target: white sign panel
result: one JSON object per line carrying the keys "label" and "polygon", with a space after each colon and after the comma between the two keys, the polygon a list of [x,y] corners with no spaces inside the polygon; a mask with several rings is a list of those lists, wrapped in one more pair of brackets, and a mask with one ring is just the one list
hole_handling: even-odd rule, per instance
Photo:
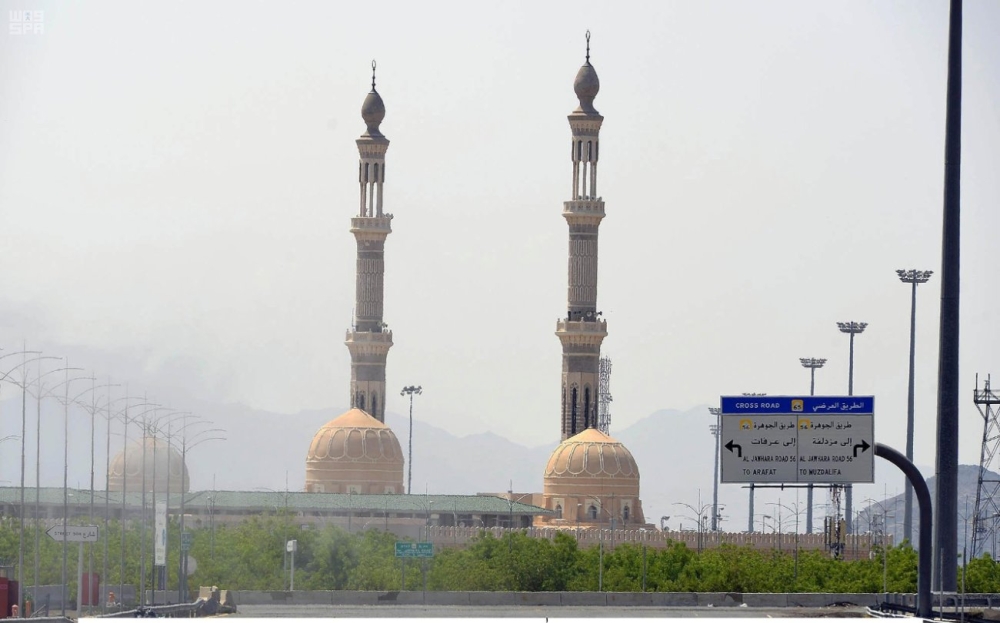
{"label": "white sign panel", "polygon": [[820,397],[754,396],[750,397],[723,397],[721,418],[721,483],[869,483],[874,481],[873,397]]}
{"label": "white sign panel", "polygon": [[77,526],[71,525],[67,526],[64,533],[62,525],[56,525],[46,531],[46,534],[57,541],[78,542],[97,542],[99,539],[99,526]]}
{"label": "white sign panel", "polygon": [[165,502],[157,502],[155,506],[155,532],[154,565],[162,566],[166,565],[167,540],[167,506]]}

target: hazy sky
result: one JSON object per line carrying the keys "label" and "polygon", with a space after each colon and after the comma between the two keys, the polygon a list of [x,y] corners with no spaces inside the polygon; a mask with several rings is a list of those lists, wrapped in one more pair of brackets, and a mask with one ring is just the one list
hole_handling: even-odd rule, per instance
{"label": "hazy sky", "polygon": [[[937,274],[918,290],[916,462],[933,464],[948,2],[937,0],[814,2],[560,2],[444,3],[50,2],[4,1],[5,10],[43,10],[44,34],[14,36],[4,23],[0,44],[0,346],[41,345],[52,352],[85,347],[137,386],[174,383],[199,396],[283,412],[348,405],[349,356],[343,342],[354,302],[355,241],[348,227],[358,205],[356,138],[365,130],[360,115],[374,57],[387,113],[381,128],[389,139],[385,209],[396,217],[386,247],[385,318],[395,335],[387,370],[389,390],[420,383],[416,417],[460,433],[491,430],[522,443],[543,444],[558,439],[561,352],[554,325],[566,308],[567,226],[560,212],[572,189],[567,116],[577,105],[572,88],[589,27],[602,90],[594,103],[603,116],[600,188],[608,214],[601,227],[598,305],[610,325],[603,352],[613,358],[613,431],[662,408],[717,403],[719,394],[808,392],[808,379],[798,357],[826,357],[828,366],[817,374],[817,393],[847,393],[848,343],[835,321],[870,322],[856,343],[855,393],[876,395],[876,437],[901,449],[904,444],[910,297],[895,268],[932,269]],[[977,462],[982,423],[970,400],[975,373],[1000,372],[1000,296],[996,287],[1000,179],[1000,2],[965,1],[962,203],[962,462]],[[404,398],[396,397],[388,409],[405,412]]]}

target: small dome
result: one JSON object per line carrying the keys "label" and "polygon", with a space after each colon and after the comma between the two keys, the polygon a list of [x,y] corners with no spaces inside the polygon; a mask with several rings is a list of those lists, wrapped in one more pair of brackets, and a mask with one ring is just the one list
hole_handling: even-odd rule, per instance
{"label": "small dome", "polygon": [[377,91],[373,88],[371,92],[366,97],[362,106],[361,113],[363,119],[367,125],[367,130],[366,135],[375,136],[381,136],[379,126],[385,115],[385,108],[384,103]]}
{"label": "small dome", "polygon": [[600,87],[600,82],[596,71],[589,61],[581,67],[576,76],[574,83],[574,91],[579,99],[580,105],[577,111],[589,114],[598,114],[597,110],[593,107],[593,102],[599,91]]}
{"label": "small dome", "polygon": [[164,439],[146,436],[145,440],[138,440],[127,445],[125,449],[112,459],[109,469],[108,484],[109,491],[121,491],[124,485],[126,492],[141,492],[143,488],[143,471],[145,471],[145,486],[147,491],[152,490],[155,484],[156,491],[165,491],[169,488],[170,493],[189,492],[189,474],[183,463],[181,453]]}
{"label": "small dome", "polygon": [[398,439],[389,427],[362,410],[355,408],[332,420],[320,428],[314,436],[306,458],[306,491],[340,493],[402,493],[404,459]]}

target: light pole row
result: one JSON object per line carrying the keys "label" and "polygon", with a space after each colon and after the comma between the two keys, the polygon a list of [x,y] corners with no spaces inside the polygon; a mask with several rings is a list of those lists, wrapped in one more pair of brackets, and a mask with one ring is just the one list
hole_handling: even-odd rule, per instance
{"label": "light pole row", "polygon": [[[36,525],[34,539],[33,594],[39,585],[40,555],[39,534],[41,470],[42,399],[56,398],[63,405],[63,499],[62,528],[63,536],[68,532],[69,506],[68,468],[69,458],[69,410],[71,405],[81,408],[90,415],[90,494],[87,514],[90,524],[95,520],[96,441],[96,417],[99,412],[106,421],[106,458],[103,577],[106,584],[108,579],[110,502],[110,453],[113,422],[119,419],[123,424],[123,460],[127,459],[129,424],[137,422],[143,426],[144,450],[146,435],[163,433],[161,424],[166,423],[168,432],[171,419],[183,414],[127,394],[120,398],[112,399],[110,393],[117,385],[112,383],[98,384],[96,376],[78,374],[84,369],[70,366],[62,357],[48,356],[25,347],[18,351],[0,354],[0,361],[9,357],[21,358],[14,366],[0,367],[0,382],[5,381],[21,389],[21,435],[4,437],[0,442],[16,438],[21,441],[19,504],[18,520],[19,531],[17,578],[21,587],[26,587],[25,576],[26,462],[27,403],[29,395],[36,403],[35,486],[34,515]],[[121,496],[121,563],[119,571],[119,595],[124,587],[124,566],[127,468],[123,465]],[[62,587],[61,612],[64,617],[66,612],[68,577],[68,544],[64,536],[62,557],[61,581]],[[182,461],[187,450],[204,441],[224,439],[220,434],[221,429],[211,429],[210,436],[196,434],[189,445],[186,432],[182,447]],[[89,387],[74,394],[70,389],[74,383],[90,380]],[[61,361],[61,366],[43,372],[43,361]],[[93,578],[93,544],[88,547],[88,570]],[[63,372],[61,381],[54,384],[46,382],[48,376]],[[152,407],[130,418],[129,408]],[[140,581],[140,604],[144,598],[145,581]],[[26,615],[23,589],[19,611]],[[169,411],[155,419],[147,415],[157,411]],[[85,595],[80,584],[77,599],[81,604]],[[112,407],[124,400],[123,410],[115,411]],[[183,574],[177,587],[183,592]],[[143,508],[143,534],[145,530],[145,508]],[[143,459],[143,478],[145,482],[145,463]],[[89,393],[90,400],[82,399]],[[136,399],[144,402],[135,405]],[[199,419],[198,423],[209,423]]]}

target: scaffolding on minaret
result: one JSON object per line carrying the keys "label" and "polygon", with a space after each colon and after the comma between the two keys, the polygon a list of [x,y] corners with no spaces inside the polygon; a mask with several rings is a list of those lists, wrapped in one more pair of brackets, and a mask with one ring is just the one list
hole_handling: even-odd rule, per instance
{"label": "scaffolding on minaret", "polygon": [[613,398],[610,392],[610,381],[612,366],[612,362],[609,356],[602,356],[599,361],[598,413],[597,428],[606,435],[610,435],[611,410],[610,406]]}
{"label": "scaffolding on minaret", "polygon": [[990,380],[988,375],[981,390],[977,374],[973,400],[984,421],[980,466],[978,478],[975,508],[973,518],[972,535],[970,559],[976,559],[988,550],[995,561],[997,528],[1000,517],[1000,479],[997,475],[1000,470],[998,463],[1000,448],[1000,410],[996,409],[1000,402],[1000,395],[991,389]]}

